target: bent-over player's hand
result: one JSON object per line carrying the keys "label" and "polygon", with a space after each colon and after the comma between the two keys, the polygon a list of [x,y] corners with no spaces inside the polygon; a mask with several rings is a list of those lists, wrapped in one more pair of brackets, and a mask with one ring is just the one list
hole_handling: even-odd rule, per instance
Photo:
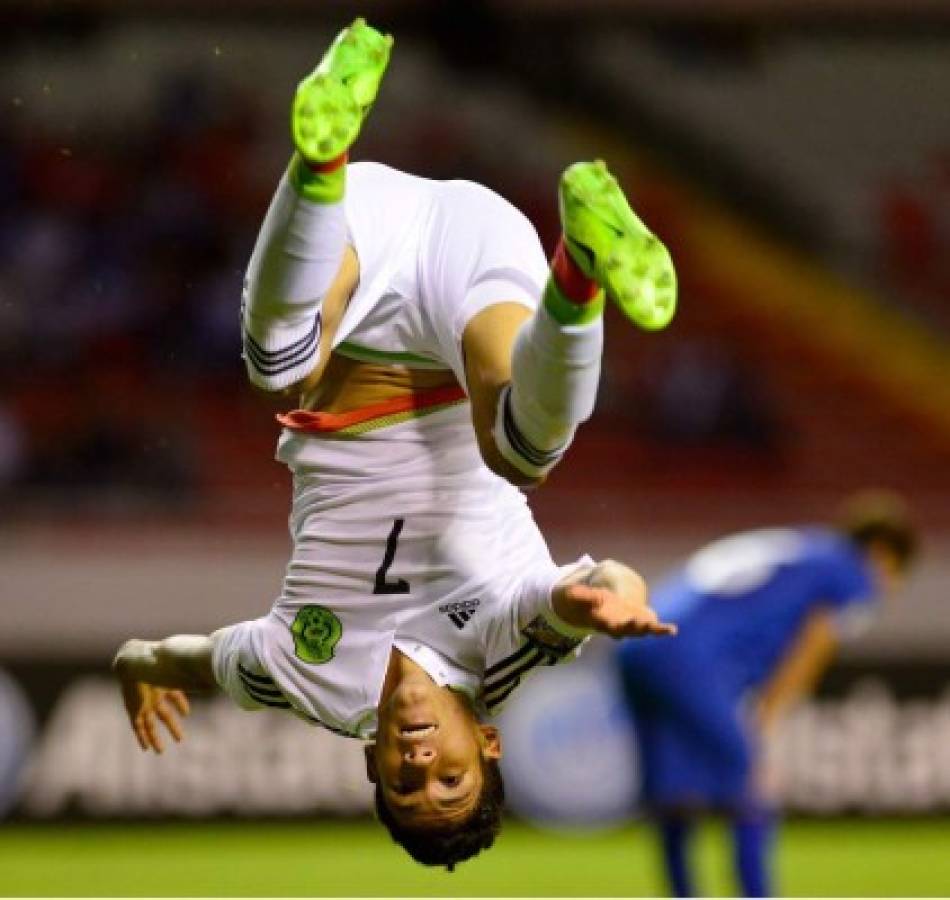
{"label": "bent-over player's hand", "polygon": [[134,734],[142,750],[151,749],[160,754],[165,749],[159,723],[163,723],[168,732],[176,742],[180,742],[184,737],[180,718],[188,715],[190,708],[188,699],[183,691],[159,687],[140,681],[123,679],[120,683],[124,702]]}
{"label": "bent-over player's hand", "polygon": [[590,629],[614,638],[676,635],[676,625],[660,622],[656,612],[649,606],[647,588],[643,579],[629,567],[612,560],[606,560],[590,568],[581,569],[557,584],[552,595],[552,603],[555,613],[568,624],[580,628]]}

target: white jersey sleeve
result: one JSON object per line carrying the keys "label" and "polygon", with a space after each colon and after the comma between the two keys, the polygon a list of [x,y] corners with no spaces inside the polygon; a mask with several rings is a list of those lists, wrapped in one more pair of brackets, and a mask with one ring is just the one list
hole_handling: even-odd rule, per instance
{"label": "white jersey sleeve", "polygon": [[270,624],[267,616],[257,619],[239,623],[219,629],[212,634],[212,669],[216,681],[226,694],[244,710],[253,711],[269,708],[291,710],[291,705],[261,662],[262,650]]}
{"label": "white jersey sleeve", "polygon": [[426,243],[426,254],[422,262],[422,292],[423,306],[438,344],[440,355],[464,386],[465,379],[461,342],[466,325],[480,312],[489,306],[503,302],[519,303],[534,311],[538,306],[549,268],[536,231],[526,216],[499,195],[475,183],[456,181],[440,185]]}
{"label": "white jersey sleeve", "polygon": [[412,176],[375,163],[359,163],[349,166],[346,211],[350,239],[359,260],[360,280],[334,339],[334,351],[355,359],[420,368],[449,368],[464,387],[465,383],[461,341],[467,323],[488,305],[512,301],[536,309],[548,274],[548,265],[535,229],[524,215],[500,196],[476,183],[460,181],[438,182]]}
{"label": "white jersey sleeve", "polygon": [[510,606],[495,617],[486,635],[486,660],[481,699],[486,711],[493,715],[499,712],[502,706],[527,675],[539,667],[573,660],[588,637],[588,633],[570,626],[560,620],[553,611],[551,600],[554,585],[578,566],[594,564],[588,555],[570,565],[538,570],[530,574],[522,583]]}

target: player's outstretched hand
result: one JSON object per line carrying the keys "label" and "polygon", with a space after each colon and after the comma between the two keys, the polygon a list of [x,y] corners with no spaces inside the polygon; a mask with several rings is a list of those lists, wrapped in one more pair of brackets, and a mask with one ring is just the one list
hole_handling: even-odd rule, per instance
{"label": "player's outstretched hand", "polygon": [[553,609],[565,622],[576,627],[590,629],[614,638],[676,635],[676,625],[661,622],[648,602],[646,585],[642,578],[630,568],[612,560],[606,560],[589,569],[579,571],[558,584],[553,593]]}
{"label": "player's outstretched hand", "polygon": [[142,750],[151,749],[160,754],[165,750],[159,723],[162,723],[175,741],[180,742],[184,737],[180,718],[188,715],[190,708],[188,699],[182,691],[158,687],[141,681],[121,679],[121,688],[124,702],[134,734]]}

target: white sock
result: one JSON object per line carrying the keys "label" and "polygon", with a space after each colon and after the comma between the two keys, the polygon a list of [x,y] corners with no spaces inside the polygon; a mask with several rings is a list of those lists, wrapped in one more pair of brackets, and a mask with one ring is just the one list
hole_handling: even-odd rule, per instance
{"label": "white sock", "polygon": [[273,391],[293,385],[308,375],[316,365],[321,331],[320,303],[340,269],[348,233],[343,203],[327,204],[314,203],[297,194],[286,175],[282,178],[260,230],[247,272],[242,300],[242,323],[245,360],[250,380],[259,387]]}
{"label": "white sock", "polygon": [[522,327],[516,339],[512,356],[512,380],[500,396],[494,433],[496,444],[502,456],[524,474],[534,478],[543,476],[557,463],[569,445],[578,425],[590,417],[595,405],[603,343],[603,326],[601,317],[586,325],[564,326],[556,322],[542,305]]}

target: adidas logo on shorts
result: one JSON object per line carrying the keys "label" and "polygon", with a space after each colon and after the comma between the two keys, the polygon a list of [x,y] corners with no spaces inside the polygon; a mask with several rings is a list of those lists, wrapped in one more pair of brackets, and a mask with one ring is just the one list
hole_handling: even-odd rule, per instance
{"label": "adidas logo on shorts", "polygon": [[480,599],[475,599],[456,602],[439,606],[439,612],[447,615],[452,622],[458,629],[462,629],[472,616],[477,608],[480,604]]}

